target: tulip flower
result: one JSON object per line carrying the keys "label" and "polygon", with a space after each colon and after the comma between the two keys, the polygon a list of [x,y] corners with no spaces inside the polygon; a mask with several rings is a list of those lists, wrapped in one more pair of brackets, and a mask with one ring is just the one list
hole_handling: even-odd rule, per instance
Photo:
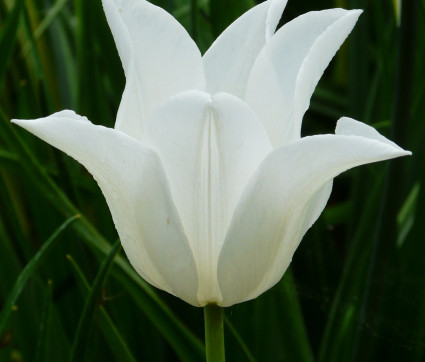
{"label": "tulip flower", "polygon": [[126,76],[126,83],[114,129],[96,125],[68,110],[35,120],[13,120],[17,124],[82,163],[97,181],[105,197],[128,259],[139,274],[151,284],[174,295],[195,306],[215,305],[228,306],[255,298],[276,284],[285,272],[303,236],[320,215],[330,195],[333,178],[346,170],[360,165],[410,154],[384,137],[371,127],[349,118],[340,118],[335,133],[301,138],[301,122],[315,87],[328,64],[356,23],[361,11],[338,9],[308,12],[276,30],[286,0],[269,0],[258,5],[239,18],[223,32],[203,56],[183,27],[168,13],[144,0],[103,0],[104,9],[115,40]]}

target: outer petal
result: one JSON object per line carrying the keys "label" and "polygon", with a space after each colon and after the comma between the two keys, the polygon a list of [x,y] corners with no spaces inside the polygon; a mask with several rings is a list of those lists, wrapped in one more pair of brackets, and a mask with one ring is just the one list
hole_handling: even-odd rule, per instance
{"label": "outer petal", "polygon": [[370,126],[365,125],[364,123],[360,122],[348,117],[343,117],[338,120],[336,128],[335,133],[339,135],[354,136],[360,136],[371,139],[376,139],[376,140],[394,147],[395,148],[400,148],[398,145],[384,137],[374,128]]}
{"label": "outer petal", "polygon": [[171,191],[196,260],[200,285],[198,296],[200,304],[222,301],[217,281],[217,265],[218,255],[234,210],[244,188],[249,179],[265,156],[272,150],[267,136],[261,125],[247,105],[236,97],[223,93],[212,97],[205,93],[194,91],[175,96],[162,105],[154,115],[146,135],[161,159],[171,186]]}
{"label": "outer petal", "polygon": [[260,53],[252,69],[249,79],[245,99],[257,114],[267,131],[274,146],[277,147],[300,137],[301,124],[304,113],[308,109],[311,96],[321,76],[334,55],[354,26],[361,12],[360,10],[331,9],[317,12],[310,12],[299,17],[284,26],[273,36]]}
{"label": "outer petal", "polygon": [[219,258],[218,271],[219,284],[223,297],[223,307],[254,298],[277,283],[291,262],[292,256],[304,234],[317,218],[325,205],[327,197],[322,197],[329,193],[329,181],[345,170],[359,165],[411,154],[377,135],[370,138],[365,137],[370,131],[370,127],[357,122],[355,128],[359,130],[360,136],[330,135],[322,135],[304,138],[290,143],[273,152],[263,162],[249,183],[236,210]]}
{"label": "outer petal", "polygon": [[94,125],[85,118],[81,117],[70,111],[64,111],[36,120],[17,120],[13,121],[45,141],[67,153],[85,166],[97,181],[102,190],[110,209],[124,248],[131,263],[141,276],[154,285],[173,294],[194,305],[198,305],[196,296],[197,288],[197,274],[194,260],[181,224],[179,216],[172,201],[167,180],[159,160],[155,153],[121,132],[101,126]]}
{"label": "outer petal", "polygon": [[154,109],[167,98],[177,93],[192,89],[203,89],[205,85],[204,74],[201,55],[196,45],[181,25],[169,14],[162,9],[144,0],[103,0],[103,6],[117,46],[123,65],[127,80],[126,86],[118,113],[115,128],[120,130],[137,139],[141,137],[147,120]]}
{"label": "outer petal", "polygon": [[266,42],[273,34],[279,21],[287,0],[269,0],[253,8],[240,17],[233,23],[221,34],[204,55],[204,63],[207,81],[207,90],[212,94],[219,92],[226,92],[237,96],[241,98],[244,97],[247,80],[253,64],[258,54]]}

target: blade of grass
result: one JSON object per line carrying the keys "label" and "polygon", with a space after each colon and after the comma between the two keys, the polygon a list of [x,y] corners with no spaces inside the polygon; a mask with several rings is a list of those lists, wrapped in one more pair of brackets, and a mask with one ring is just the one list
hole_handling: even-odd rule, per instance
{"label": "blade of grass", "polygon": [[[365,16],[361,16],[348,40],[349,44],[349,70],[350,80],[349,84],[350,100],[350,115],[357,119],[362,119],[363,117],[364,104],[366,104],[367,98],[367,92],[364,91],[368,89],[368,69],[367,58],[363,56],[359,58],[358,54],[367,54],[367,44],[368,37],[367,22],[368,18]],[[349,8],[354,9],[366,9],[366,0],[351,0],[349,3]]]}
{"label": "blade of grass", "polygon": [[77,17],[76,48],[78,74],[77,97],[76,95],[77,103],[76,112],[83,114],[95,123],[104,121],[109,119],[110,115],[107,111],[109,107],[107,100],[103,93],[103,82],[104,74],[100,74],[98,67],[93,67],[93,62],[97,61],[98,57],[94,44],[100,43],[97,38],[97,21],[96,16],[102,13],[102,7],[101,2],[89,2],[85,0],[76,0],[75,5]]}
{"label": "blade of grass", "polygon": [[185,327],[177,320],[179,324],[166,329],[162,326],[170,325],[169,319],[174,317],[169,310],[165,313],[161,304],[157,303],[139,287],[134,279],[127,277],[124,270],[120,269],[115,271],[114,277],[122,284],[138,307],[145,312],[146,316],[150,319],[167,340],[181,359],[185,361],[191,361],[196,362],[205,359],[205,349],[203,344]]}
{"label": "blade of grass", "polygon": [[48,39],[42,38],[36,43],[33,34],[33,27],[39,23],[39,12],[34,2],[26,2],[26,10],[23,14],[23,25],[20,38],[21,47],[29,41],[35,45],[31,57],[26,58],[28,70],[33,68],[34,73],[31,76],[35,86],[37,97],[38,108],[42,111],[42,114],[50,113],[59,109],[60,99],[60,93],[59,86],[55,69],[54,60],[52,56],[51,48],[48,43]]}
{"label": "blade of grass", "polygon": [[197,0],[190,0],[190,4],[191,24],[191,35],[194,41],[197,42],[197,15],[198,9]]}
{"label": "blade of grass", "polygon": [[237,0],[233,1],[219,0],[209,1],[210,9],[211,24],[214,36],[216,39],[220,34],[220,33],[236,19],[246,11],[254,6],[255,2],[252,0]]}
{"label": "blade of grass", "polygon": [[251,362],[256,362],[256,360],[250,351],[248,347],[236,329],[226,315],[224,317],[224,321],[226,326],[229,330],[240,346],[245,355],[246,359]]}
{"label": "blade of grass", "polygon": [[[45,17],[40,23],[37,28],[34,32],[34,40],[38,40],[45,32],[67,4],[70,0],[60,0],[56,2],[50,7]],[[29,41],[23,46],[22,52],[24,56],[27,56],[32,47],[35,44]]]}
{"label": "blade of grass", "polygon": [[12,53],[16,38],[20,15],[22,10],[24,1],[22,0],[17,0],[3,28],[3,30],[0,34],[0,86],[2,83],[3,77]]}
{"label": "blade of grass", "polygon": [[85,359],[86,346],[88,341],[87,335],[87,331],[90,330],[96,309],[98,305],[98,301],[100,297],[101,289],[105,283],[114,260],[121,248],[121,243],[118,239],[113,246],[106,259],[103,261],[97,274],[89,294],[87,297],[78,325],[71,350],[69,361],[72,362],[77,362]]}
{"label": "blade of grass", "polygon": [[[136,362],[136,360],[133,356],[123,337],[122,337],[117,328],[103,306],[100,306],[100,313],[99,326],[107,341],[109,346],[114,354],[116,359],[125,362]],[[74,275],[82,293],[86,297],[91,291],[89,284],[80,268],[73,258],[67,254],[67,258],[70,262],[73,268]]]}
{"label": "blade of grass", "polygon": [[65,221],[52,235],[43,245],[39,251],[34,256],[31,260],[25,267],[19,276],[14,286],[6,300],[0,314],[0,335],[1,335],[9,317],[19,296],[26,284],[29,278],[33,275],[35,271],[52,249],[55,244],[55,241],[59,240],[58,237],[65,229],[81,217],[77,214]]}
{"label": "blade of grass", "polygon": [[17,156],[12,152],[5,150],[1,150],[0,148],[0,160],[2,161],[13,162],[17,162],[18,160]]}
{"label": "blade of grass", "polygon": [[19,256],[14,249],[12,240],[6,230],[6,227],[1,212],[0,215],[0,251],[1,249],[0,258],[0,274],[1,278],[0,287],[0,295],[2,296],[7,295],[13,286],[13,281],[19,274],[21,269],[21,265]]}
{"label": "blade of grass", "polygon": [[[34,340],[33,336],[38,334],[39,311],[38,306],[34,299],[39,293],[27,287],[22,292],[19,298],[19,308],[15,305],[10,313],[10,317],[2,334],[0,331],[0,345],[5,347],[10,346],[12,351],[18,343],[21,355],[30,358],[34,344]],[[5,225],[6,221],[3,210],[0,209],[0,294],[1,308],[3,308],[5,302],[22,270],[22,263],[23,255],[17,250],[16,243],[16,239],[10,235],[9,225]],[[4,358],[0,353],[0,361],[8,361],[10,355]],[[37,278],[35,275],[32,281],[36,282]]]}
{"label": "blade of grass", "polygon": [[51,313],[52,297],[52,289],[53,283],[50,279],[47,284],[47,289],[46,293],[45,304],[39,328],[37,347],[36,353],[35,362],[45,362],[50,359],[47,357],[49,349],[49,344],[50,340],[48,335],[49,329],[49,325]]}
{"label": "blade of grass", "polygon": [[[385,291],[388,286],[391,262],[391,254],[396,246],[397,236],[397,216],[407,192],[405,183],[406,167],[407,163],[404,159],[394,160],[389,164],[383,198],[375,235],[373,248],[368,269],[367,283],[365,287],[365,294],[361,304],[361,311],[357,330],[354,341],[354,347],[351,360],[356,361],[366,353],[373,359],[379,352],[380,343],[376,343],[367,335],[362,332],[366,312],[368,309],[379,310],[383,316],[389,312],[388,305],[385,300]],[[406,146],[408,142],[408,132],[411,116],[410,112],[414,77],[415,41],[416,6],[417,2],[402,2],[401,26],[399,42],[395,103],[391,133],[391,139],[402,147]],[[378,287],[372,287],[372,279],[380,281]],[[378,321],[377,330],[384,328],[382,323]]]}
{"label": "blade of grass", "polygon": [[360,313],[358,299],[362,296],[365,280],[365,271],[367,259],[371,252],[370,235],[370,231],[373,227],[376,219],[376,215],[379,209],[379,201],[382,194],[381,190],[383,186],[383,179],[381,176],[372,187],[372,191],[368,193],[369,197],[361,215],[356,233],[352,239],[336,294],[333,301],[320,345],[318,360],[320,362],[334,362],[347,361],[350,357],[352,349],[352,342],[356,327],[356,321]]}
{"label": "blade of grass", "polygon": [[[398,303],[397,307],[392,310],[395,326],[402,326],[404,333],[399,332],[402,345],[407,346],[409,351],[409,361],[414,362],[419,362],[423,361],[425,353],[425,346],[423,342],[425,339],[425,289],[417,286],[425,286],[425,264],[423,261],[423,256],[425,252],[425,246],[423,239],[425,232],[425,170],[423,167],[420,178],[421,187],[418,195],[417,206],[415,221],[412,228],[402,246],[397,254],[396,264],[404,272],[402,273],[403,283],[399,283],[389,292],[393,295],[402,295],[403,297]],[[392,351],[389,361],[393,362],[406,360],[407,352],[403,349]]]}
{"label": "blade of grass", "polygon": [[279,322],[283,324],[284,326],[281,331],[282,335],[282,340],[285,347],[286,355],[291,356],[290,360],[293,360],[307,362],[313,362],[314,358],[307,333],[300,304],[299,303],[292,274],[290,270],[285,273],[285,274],[282,280],[278,283],[277,288],[278,299],[276,299],[277,307],[277,315]]}
{"label": "blade of grass", "polygon": [[397,247],[400,248],[402,247],[413,226],[415,222],[416,216],[416,212],[418,200],[418,195],[420,191],[422,182],[417,182],[413,187],[405,201],[397,217],[397,226],[398,230]]}
{"label": "blade of grass", "polygon": [[[189,3],[185,3],[185,4],[173,10],[172,13],[173,17],[179,20],[189,14],[191,10],[191,4]],[[206,5],[207,5],[208,1],[206,0],[198,0],[198,7],[202,7]]]}
{"label": "blade of grass", "polygon": [[26,225],[23,221],[22,214],[16,207],[17,203],[17,195],[11,187],[13,185],[13,181],[8,173],[0,171],[0,197],[4,206],[3,205],[3,210],[0,210],[0,214],[7,229],[9,231],[10,237],[13,241],[16,249],[24,256],[26,260],[29,260],[34,253],[34,248],[30,244],[26,235],[27,230],[25,230]]}
{"label": "blade of grass", "polygon": [[[230,307],[226,311],[227,317],[239,332],[243,341],[249,348],[250,354],[259,361],[290,361],[309,362],[313,361],[310,344],[305,328],[301,310],[298,300],[298,295],[293,285],[291,272],[287,271],[281,281],[269,291],[249,303],[244,303]],[[245,360],[246,353],[243,346],[239,343],[238,338],[227,338],[226,345],[226,353],[229,360]]]}

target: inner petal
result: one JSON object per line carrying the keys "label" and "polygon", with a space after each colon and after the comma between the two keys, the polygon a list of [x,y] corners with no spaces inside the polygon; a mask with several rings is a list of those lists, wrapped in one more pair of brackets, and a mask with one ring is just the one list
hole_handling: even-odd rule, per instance
{"label": "inner petal", "polygon": [[198,298],[201,305],[209,303],[220,303],[222,298],[217,279],[217,267],[218,257],[235,207],[248,180],[264,157],[272,149],[268,137],[250,109],[243,101],[231,95],[222,93],[212,97],[204,92],[193,91],[183,93],[171,98],[159,108],[150,121],[145,139],[156,151],[161,159],[168,177],[173,198],[181,217],[182,222],[195,258],[198,272]]}
{"label": "inner petal", "polygon": [[[213,113],[210,107],[208,107],[203,122],[200,122],[201,132],[198,142],[198,159],[195,164],[194,201],[195,219],[193,234],[193,241],[196,252],[196,258],[198,262],[198,272],[199,276],[203,282],[199,285],[198,294],[198,299],[207,302],[214,302],[214,299],[222,300],[218,286],[216,274],[216,267],[219,253],[224,237],[226,225],[226,212],[224,192],[224,180],[222,180],[223,172],[220,162],[220,157],[218,149],[217,135],[217,131]],[[212,300],[207,300],[213,296]]]}

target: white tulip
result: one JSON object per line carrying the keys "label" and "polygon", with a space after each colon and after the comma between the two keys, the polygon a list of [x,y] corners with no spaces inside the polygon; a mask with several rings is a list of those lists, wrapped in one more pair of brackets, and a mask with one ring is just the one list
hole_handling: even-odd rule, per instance
{"label": "white tulip", "polygon": [[315,87],[325,68],[354,26],[361,11],[337,9],[306,13],[274,32],[286,4],[286,0],[269,0],[253,8],[229,26],[202,57],[195,44],[181,25],[165,11],[143,0],[103,0],[104,9],[121,58],[127,80],[114,130],[96,125],[68,110],[35,120],[12,120],[17,124],[71,156],[84,165],[97,181],[106,199],[125,251],[132,265],[145,280],[195,306],[210,304],[228,306],[255,298],[278,282],[286,270],[303,236],[320,215],[330,195],[333,177],[355,166],[411,154],[382,136],[371,127],[348,118],[340,118],[335,135],[331,134],[300,138],[301,122]]}

